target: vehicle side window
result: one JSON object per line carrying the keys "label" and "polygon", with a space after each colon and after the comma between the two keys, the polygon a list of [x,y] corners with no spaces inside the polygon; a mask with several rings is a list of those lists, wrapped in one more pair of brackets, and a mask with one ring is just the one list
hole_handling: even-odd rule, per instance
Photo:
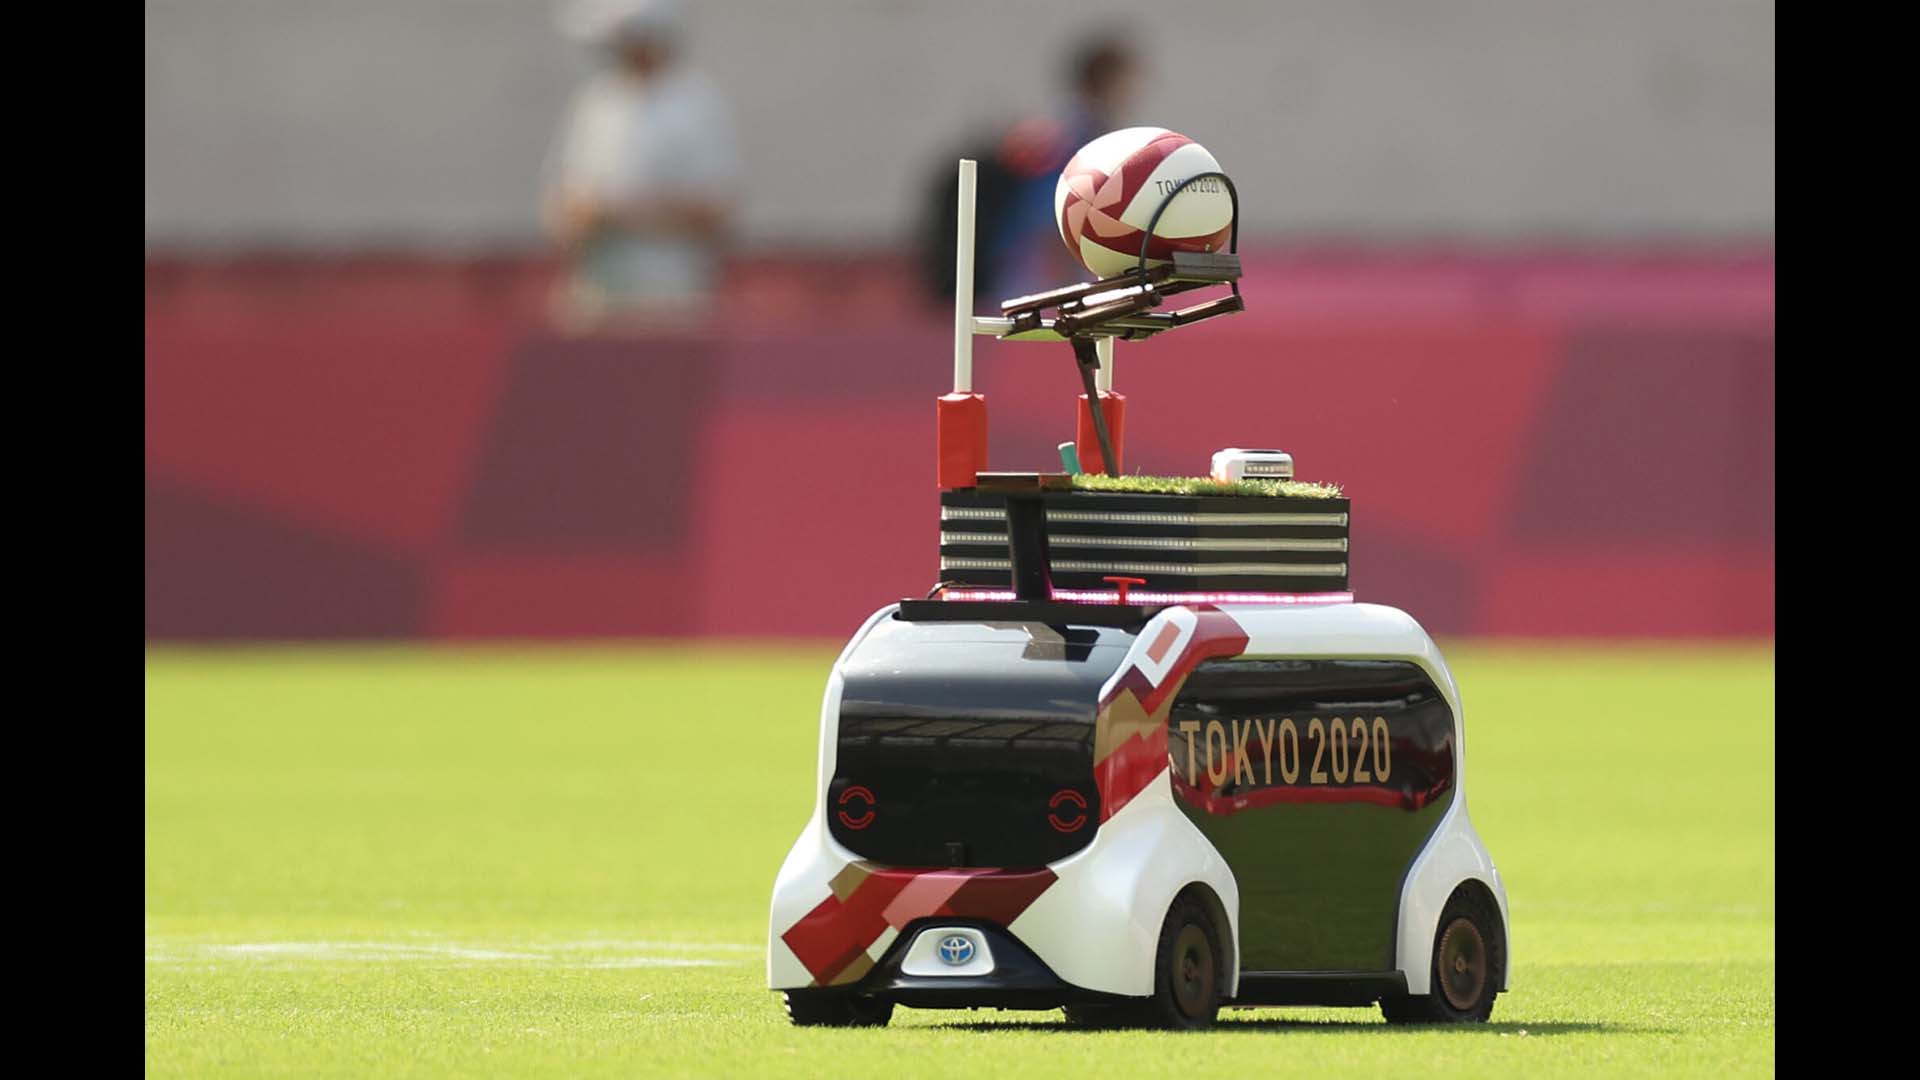
{"label": "vehicle side window", "polygon": [[1404,661],[1313,659],[1236,658],[1204,662],[1190,675],[1176,699],[1169,718],[1168,751],[1175,789],[1189,802],[1215,813],[1283,802],[1370,802],[1416,809],[1442,797],[1452,784],[1454,754],[1452,716],[1443,696],[1418,666]]}
{"label": "vehicle side window", "polygon": [[1169,712],[1168,761],[1178,808],[1232,867],[1241,895],[1243,963],[1247,972],[1386,971],[1393,967],[1397,904],[1405,873],[1452,801],[1455,771],[1454,721],[1446,700],[1418,665],[1402,661],[1326,659],[1236,658],[1204,662],[1188,677]]}

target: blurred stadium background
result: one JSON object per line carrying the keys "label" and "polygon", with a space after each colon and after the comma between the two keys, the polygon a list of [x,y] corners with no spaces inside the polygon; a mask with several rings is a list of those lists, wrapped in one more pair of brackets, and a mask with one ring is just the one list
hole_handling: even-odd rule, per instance
{"label": "blurred stadium background", "polygon": [[[1150,472],[1197,473],[1220,445],[1278,445],[1296,454],[1303,478],[1340,481],[1355,498],[1355,592],[1406,608],[1440,635],[1770,637],[1774,631],[1774,37],[1771,5],[1738,0],[1591,4],[1274,2],[1051,4],[917,0],[740,0],[689,5],[688,52],[730,104],[743,162],[741,215],[717,319],[701,333],[638,341],[560,335],[545,318],[557,262],[538,230],[541,163],[587,54],[556,31],[553,7],[527,0],[150,1],[146,8],[146,631],[149,641],[771,636],[839,639],[885,599],[924,592],[936,573],[931,401],[948,380],[948,312],[919,289],[911,244],[919,206],[969,134],[1016,122],[1056,96],[1060,56],[1091,29],[1126,27],[1146,60],[1136,119],[1180,129],[1212,148],[1242,189],[1249,313],[1149,345],[1120,347],[1118,387],[1130,396],[1129,463]],[[1071,428],[1072,375],[1028,346],[980,345],[997,468],[1046,467]],[[766,562],[776,536],[793,559]]]}
{"label": "blurred stadium background", "polygon": [[[725,100],[738,149],[738,207],[717,305],[701,323],[608,333],[554,316],[571,263],[543,226],[542,185],[569,100],[595,65],[546,0],[149,0],[146,6],[146,1070],[153,1075],[1060,1075],[1061,1052],[1112,1075],[1386,1075],[1773,1075],[1774,8],[1761,0],[1217,0],[1081,3],[998,0],[696,0],[685,5],[687,59]],[[881,603],[924,592],[937,574],[933,400],[949,386],[951,305],[923,282],[922,216],[964,148],[1002,154],[1060,106],[1066,57],[1114,30],[1133,40],[1141,74],[1126,122],[1171,126],[1213,150],[1242,191],[1248,312],[1118,352],[1130,469],[1195,474],[1221,446],[1278,446],[1352,495],[1356,594],[1406,609],[1442,639],[1468,701],[1475,820],[1513,893],[1516,979],[1484,1033],[1387,1029],[1374,1011],[1240,1010],[1214,1039],[1109,1032],[1062,1045],[1048,1016],[914,1012],[867,1036],[788,1029],[762,970],[769,883],[812,801],[820,689],[835,649]],[[997,469],[1048,468],[1071,429],[1076,385],[1063,350],[979,342]]]}

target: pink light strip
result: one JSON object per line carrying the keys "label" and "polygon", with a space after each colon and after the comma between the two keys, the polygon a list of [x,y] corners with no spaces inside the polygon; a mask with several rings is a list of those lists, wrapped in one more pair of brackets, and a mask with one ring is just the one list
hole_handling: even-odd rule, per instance
{"label": "pink light strip", "polygon": [[[1158,592],[1134,588],[1129,590],[1128,601],[1135,604],[1267,604],[1312,605],[1351,603],[1354,597],[1352,592],[1283,593],[1251,592]],[[1050,596],[1057,601],[1092,604],[1118,604],[1117,591],[1055,589]],[[955,601],[1011,601],[1017,597],[1013,590],[965,589],[949,588],[942,593],[944,599]]]}

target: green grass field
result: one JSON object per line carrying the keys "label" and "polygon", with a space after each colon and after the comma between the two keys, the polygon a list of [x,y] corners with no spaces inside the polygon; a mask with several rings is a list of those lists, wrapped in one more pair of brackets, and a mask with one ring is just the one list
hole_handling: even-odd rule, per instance
{"label": "green grass field", "polygon": [[1214,1033],[1077,1032],[1052,1013],[899,1011],[887,1030],[792,1030],[763,982],[766,905],[776,868],[810,810],[819,694],[832,649],[264,650],[148,653],[146,694],[145,1055],[150,1074],[960,1076],[1349,1074],[1353,1075],[1772,1074],[1774,1053],[1773,659],[1771,648],[1582,647],[1524,649],[1456,643],[1448,651],[1465,696],[1472,815],[1506,879],[1512,904],[1513,986],[1484,1028],[1387,1029],[1376,1010],[1234,1009]]}

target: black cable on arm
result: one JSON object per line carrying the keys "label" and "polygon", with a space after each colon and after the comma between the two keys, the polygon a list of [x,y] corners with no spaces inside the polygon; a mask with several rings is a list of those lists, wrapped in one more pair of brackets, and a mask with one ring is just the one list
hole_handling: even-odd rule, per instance
{"label": "black cable on arm", "polygon": [[[1192,175],[1182,180],[1163,198],[1151,217],[1144,233],[1139,260],[1136,271],[1143,275],[1147,269],[1149,247],[1159,220],[1175,197],[1188,186],[1201,179],[1216,178],[1225,184],[1229,195],[1232,215],[1229,252],[1237,254],[1239,226],[1237,190],[1230,177],[1219,171],[1209,171]],[[1229,283],[1233,295],[1240,296],[1240,291],[1237,279]]]}
{"label": "black cable on arm", "polygon": [[1075,336],[1071,340],[1089,407],[1106,475],[1118,478],[1119,473],[1093,372],[1100,366],[1095,340],[1086,336]]}

